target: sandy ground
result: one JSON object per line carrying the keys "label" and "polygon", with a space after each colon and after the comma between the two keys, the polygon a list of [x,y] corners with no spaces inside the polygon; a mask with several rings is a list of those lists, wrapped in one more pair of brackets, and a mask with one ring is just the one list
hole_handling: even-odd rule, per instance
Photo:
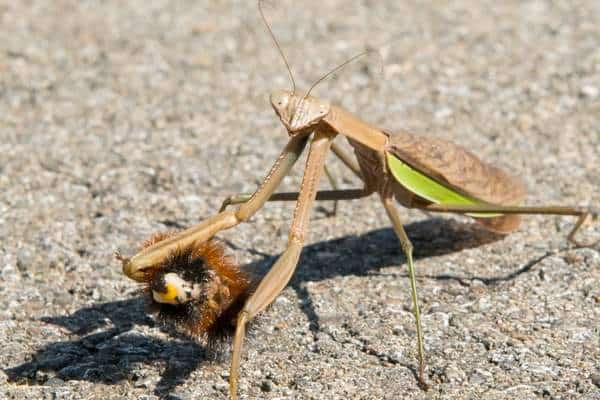
{"label": "sandy ground", "polygon": [[[290,87],[285,69],[261,21],[254,1],[0,1],[0,399],[227,399],[228,360],[214,360],[203,344],[164,332],[145,312],[136,284],[124,277],[112,254],[116,248],[130,255],[150,233],[189,226],[212,215],[226,195],[254,190],[285,143],[287,135],[268,104],[269,91]],[[565,240],[572,218],[528,216],[519,231],[505,238],[488,234],[461,217],[437,217],[402,209],[408,232],[414,242],[431,390],[425,393],[417,386],[415,336],[404,258],[377,198],[342,203],[336,218],[326,216],[331,203],[320,204],[313,213],[307,246],[291,284],[260,320],[244,352],[240,394],[247,399],[535,399],[600,399],[600,253],[598,248],[569,249]],[[298,5],[286,1],[267,11],[302,89],[342,60],[368,48],[382,48],[384,68],[376,57],[354,65],[319,87],[315,93],[386,129],[405,129],[454,141],[521,177],[529,188],[528,204],[600,205],[600,1],[459,1],[453,2],[321,0]],[[264,272],[284,248],[293,204],[269,204],[247,224],[219,235],[243,265]],[[332,157],[330,167],[345,188],[354,188],[359,182]],[[301,178],[301,161],[282,189],[296,190]],[[582,235],[589,240],[600,237],[597,224]]]}

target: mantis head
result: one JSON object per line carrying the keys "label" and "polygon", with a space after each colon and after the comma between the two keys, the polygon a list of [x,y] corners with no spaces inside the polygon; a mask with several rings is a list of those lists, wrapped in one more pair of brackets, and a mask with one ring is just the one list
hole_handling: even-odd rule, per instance
{"label": "mantis head", "polygon": [[282,59],[289,74],[292,87],[292,91],[276,91],[271,94],[270,99],[273,108],[288,131],[290,136],[294,136],[298,134],[310,132],[311,128],[327,116],[331,108],[330,103],[318,99],[310,96],[310,94],[315,87],[324,80],[354,61],[374,51],[368,50],[348,59],[334,68],[314,82],[307,92],[303,95],[297,94],[296,88],[296,83],[288,61],[264,14],[262,7],[263,0],[258,0],[258,7],[263,21]]}
{"label": "mantis head", "polygon": [[303,132],[317,124],[329,113],[331,107],[329,103],[307,95],[300,95],[292,91],[277,91],[272,93],[270,97],[271,105],[291,136]]}

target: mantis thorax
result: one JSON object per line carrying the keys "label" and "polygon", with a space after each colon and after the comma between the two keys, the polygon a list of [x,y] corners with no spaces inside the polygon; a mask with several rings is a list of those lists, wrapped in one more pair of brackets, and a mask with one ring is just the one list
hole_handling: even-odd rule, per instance
{"label": "mantis thorax", "polygon": [[310,96],[302,95],[289,91],[276,91],[271,94],[270,99],[272,106],[291,136],[303,132],[317,124],[329,113],[331,107],[329,103]]}

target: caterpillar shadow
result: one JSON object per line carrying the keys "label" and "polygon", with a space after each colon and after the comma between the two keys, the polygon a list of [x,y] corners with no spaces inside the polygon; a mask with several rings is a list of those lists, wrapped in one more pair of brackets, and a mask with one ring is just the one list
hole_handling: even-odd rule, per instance
{"label": "caterpillar shadow", "polygon": [[202,363],[210,359],[207,349],[193,341],[178,337],[167,340],[155,337],[149,337],[138,329],[143,326],[154,327],[154,322],[145,312],[145,300],[138,297],[132,299],[105,303],[83,308],[70,315],[42,317],[41,321],[65,328],[78,339],[51,343],[30,356],[31,361],[4,370],[10,381],[31,385],[44,385],[50,377],[54,377],[53,384],[60,384],[60,380],[82,380],[107,384],[113,384],[126,380],[141,388],[149,386],[139,368],[140,364],[159,364],[165,367],[154,390],[155,394],[161,398],[167,398],[169,392],[176,386],[184,381]]}

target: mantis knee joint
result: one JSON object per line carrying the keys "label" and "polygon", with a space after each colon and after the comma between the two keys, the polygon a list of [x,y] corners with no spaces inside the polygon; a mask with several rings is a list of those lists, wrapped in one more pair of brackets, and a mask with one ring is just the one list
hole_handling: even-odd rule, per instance
{"label": "mantis knee joint", "polygon": [[234,211],[234,215],[238,222],[240,223],[245,222],[250,218],[251,214],[245,210],[245,208],[240,206]]}
{"label": "mantis knee joint", "polygon": [[408,240],[404,240],[406,241],[401,241],[401,247],[402,249],[407,255],[412,256],[413,251],[413,247],[412,243]]}
{"label": "mantis knee joint", "polygon": [[246,324],[249,321],[250,317],[250,316],[248,312],[249,311],[244,310],[240,311],[237,317],[237,323],[238,325],[242,324]]}
{"label": "mantis knee joint", "polygon": [[304,234],[301,229],[292,229],[290,232],[288,239],[289,244],[290,243],[294,243],[300,246],[302,246],[304,242]]}
{"label": "mantis knee joint", "polygon": [[219,212],[221,212],[225,211],[227,207],[231,204],[232,198],[231,196],[223,200],[223,201],[219,210]]}

